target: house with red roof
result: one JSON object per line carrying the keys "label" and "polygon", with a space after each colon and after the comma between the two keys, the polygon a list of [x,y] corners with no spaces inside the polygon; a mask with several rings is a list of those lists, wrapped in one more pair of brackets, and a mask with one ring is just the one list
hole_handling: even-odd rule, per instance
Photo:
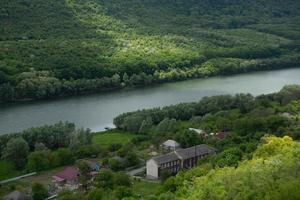
{"label": "house with red roof", "polygon": [[60,189],[65,188],[72,189],[70,190],[78,189],[79,185],[78,176],[79,178],[79,172],[77,168],[73,167],[68,167],[63,170],[64,171],[59,172],[53,176],[52,177],[53,180],[52,181],[55,185],[56,187]]}
{"label": "house with red roof", "polygon": [[228,133],[224,132],[220,132],[215,135],[216,138],[222,140],[226,138],[224,137],[226,137]]}

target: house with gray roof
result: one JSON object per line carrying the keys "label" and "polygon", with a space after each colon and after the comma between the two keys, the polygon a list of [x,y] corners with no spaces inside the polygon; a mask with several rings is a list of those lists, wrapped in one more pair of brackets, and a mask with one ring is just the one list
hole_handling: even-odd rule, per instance
{"label": "house with gray roof", "polygon": [[165,141],[162,145],[161,143],[161,148],[164,150],[170,151],[171,150],[173,151],[179,148],[180,148],[180,147],[179,143],[174,140],[169,140]]}
{"label": "house with gray roof", "polygon": [[24,200],[28,199],[27,195],[23,192],[18,191],[14,191],[12,192],[7,195],[3,197],[3,200]]}
{"label": "house with gray roof", "polygon": [[199,160],[207,156],[216,154],[216,149],[204,144],[203,144],[195,146],[184,149],[179,149],[167,154],[159,156],[154,157],[147,161],[146,165],[146,169],[147,177],[149,178],[156,179],[160,178],[163,171],[167,171],[173,174],[176,174],[179,170],[184,169],[189,169],[195,166]]}

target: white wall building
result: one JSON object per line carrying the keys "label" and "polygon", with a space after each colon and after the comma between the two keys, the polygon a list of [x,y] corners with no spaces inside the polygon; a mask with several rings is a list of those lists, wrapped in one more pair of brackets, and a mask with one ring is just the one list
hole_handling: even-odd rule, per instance
{"label": "white wall building", "polygon": [[199,160],[205,157],[205,156],[212,155],[216,154],[216,149],[212,148],[207,145],[203,144],[184,149],[180,149],[176,150],[173,152],[163,155],[154,157],[147,161],[146,166],[147,177],[151,179],[156,179],[160,178],[163,171],[167,171],[173,174],[175,174],[181,169],[189,169],[195,166]]}

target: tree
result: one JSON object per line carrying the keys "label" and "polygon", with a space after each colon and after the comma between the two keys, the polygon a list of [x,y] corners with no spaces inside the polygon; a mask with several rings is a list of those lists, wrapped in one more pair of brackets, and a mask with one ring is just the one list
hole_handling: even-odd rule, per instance
{"label": "tree", "polygon": [[300,143],[293,140],[289,137],[286,136],[282,138],[272,137],[266,137],[262,139],[262,143],[260,144],[250,160],[241,161],[237,167],[231,167],[217,168],[208,172],[208,174],[197,175],[196,174],[188,179],[182,179],[183,183],[177,189],[175,194],[178,199],[201,199],[205,200],[214,199],[239,199],[243,200],[252,199],[270,199],[279,200],[284,199],[295,200],[299,199],[300,191],[300,176],[299,172],[300,168],[299,162],[300,158],[297,153],[300,149]]}
{"label": "tree", "polygon": [[48,192],[47,190],[42,184],[38,183],[34,183],[32,187],[32,194],[33,200],[43,200],[48,197]]}
{"label": "tree", "polygon": [[121,170],[124,169],[125,166],[124,165],[122,162],[115,158],[110,158],[112,159],[109,159],[108,163],[110,168],[115,171]]}
{"label": "tree", "polygon": [[15,100],[15,91],[14,87],[10,84],[8,83],[4,83],[6,84],[0,84],[0,101],[4,101],[4,102],[8,101],[7,102]]}
{"label": "tree", "polygon": [[100,171],[95,180],[95,184],[97,188],[98,187],[106,189],[112,189],[114,185],[114,181],[113,179],[114,175],[112,171],[108,169],[104,169]]}
{"label": "tree", "polygon": [[74,200],[81,199],[83,198],[81,194],[78,192],[71,191],[67,190],[64,190],[58,194],[57,200]]}
{"label": "tree", "polygon": [[129,167],[133,166],[138,165],[140,161],[136,153],[131,150],[132,151],[129,151],[125,157],[127,161],[127,166]]}
{"label": "tree", "polygon": [[48,148],[42,143],[36,143],[34,149],[36,151],[48,150]]}
{"label": "tree", "polygon": [[81,129],[76,130],[74,134],[73,132],[73,137],[70,138],[70,143],[69,148],[70,148],[72,152],[74,152],[78,151],[78,149],[84,146],[91,145],[92,141],[92,134],[90,130],[89,129],[85,129],[87,130],[81,128]]}
{"label": "tree", "polygon": [[133,196],[133,192],[131,188],[122,186],[117,187],[114,191],[114,194],[117,199],[122,199],[126,197],[130,197]]}
{"label": "tree", "polygon": [[83,188],[87,189],[87,183],[90,177],[90,171],[91,171],[90,167],[87,162],[83,161],[80,161],[78,164],[78,168],[80,173],[79,182],[82,184]]}
{"label": "tree", "polygon": [[0,71],[0,85],[8,82],[8,76],[6,75],[7,74],[2,71]]}
{"label": "tree", "polygon": [[52,168],[51,161],[53,161],[53,158],[50,151],[48,150],[42,150],[40,151],[36,151],[29,154],[28,159],[27,165],[27,169],[31,171],[39,171],[47,169],[49,169],[51,166]]}
{"label": "tree", "polygon": [[65,148],[61,148],[56,151],[55,151],[53,155],[54,155],[54,161],[56,166],[59,166],[71,164],[75,161],[75,159],[72,153],[69,149]]}
{"label": "tree", "polygon": [[170,119],[166,118],[158,124],[155,130],[159,133],[164,134],[162,133],[167,133],[177,130],[178,126],[178,124],[176,120],[174,119]]}
{"label": "tree", "polygon": [[141,134],[146,134],[151,130],[153,123],[151,118],[149,117],[145,120],[143,120],[138,132]]}
{"label": "tree", "polygon": [[239,148],[235,147],[233,147],[225,150],[216,157],[216,163],[219,167],[232,166],[237,166],[239,161],[241,160],[243,153]]}
{"label": "tree", "polygon": [[95,188],[91,190],[88,194],[86,200],[102,200],[105,194],[106,193],[102,190],[104,189],[99,188]]}
{"label": "tree", "polygon": [[17,138],[13,138],[8,141],[4,154],[4,158],[13,162],[18,169],[20,169],[24,167],[26,163],[27,156],[29,152],[29,148],[27,143],[23,138],[19,137]]}
{"label": "tree", "polygon": [[169,178],[172,176],[171,172],[167,170],[163,170],[165,171],[162,171],[161,176],[161,180],[163,183]]}
{"label": "tree", "polygon": [[115,174],[114,177],[114,185],[119,186],[124,186],[128,187],[132,184],[131,183],[129,176],[125,173],[121,172],[119,172]]}

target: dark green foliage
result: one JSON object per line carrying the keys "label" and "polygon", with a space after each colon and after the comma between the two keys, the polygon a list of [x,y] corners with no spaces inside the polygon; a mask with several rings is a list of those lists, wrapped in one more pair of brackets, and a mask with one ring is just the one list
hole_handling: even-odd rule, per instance
{"label": "dark green foliage", "polygon": [[49,150],[39,150],[41,151],[37,151],[30,153],[27,159],[28,160],[27,165],[27,169],[30,171],[40,171],[48,169],[52,166],[53,166],[53,156]]}
{"label": "dark green foliage", "polygon": [[170,119],[166,118],[164,119],[156,126],[155,131],[156,132],[159,134],[163,134],[162,135],[167,133],[174,132],[178,129],[178,125],[175,119]]}
{"label": "dark green foliage", "polygon": [[58,149],[58,150],[54,152],[54,162],[56,166],[62,166],[74,163],[75,159],[75,158],[72,153],[68,148],[62,148]]}
{"label": "dark green foliage", "polygon": [[71,164],[73,164],[75,160],[75,158],[71,151],[67,148],[60,148],[55,151],[45,150],[43,150],[35,151],[29,154],[27,158],[27,167],[26,165],[27,170],[32,171],[41,171],[49,169],[56,167],[63,166]]}
{"label": "dark green foliage", "polygon": [[88,194],[86,199],[89,200],[99,200],[103,199],[103,198],[105,194],[105,193],[102,189],[98,188],[95,188],[91,190]]}
{"label": "dark green foliage", "polygon": [[230,166],[234,166],[236,167],[241,159],[243,155],[243,152],[238,148],[230,148],[225,150],[216,157],[216,165],[220,167]]}
{"label": "dark green foliage", "polygon": [[201,143],[202,142],[200,137],[197,134],[197,133],[190,131],[185,131],[178,134],[177,135],[176,140],[180,145],[182,148],[186,148],[189,147],[194,146]]}
{"label": "dark green foliage", "polygon": [[122,170],[127,166],[125,166],[125,162],[123,162],[116,158],[112,158],[108,160],[108,164],[111,170],[112,169],[113,171],[117,171]]}
{"label": "dark green foliage", "polygon": [[119,173],[115,173],[114,178],[114,184],[118,186],[124,186],[128,187],[132,184],[131,183],[129,175],[126,174],[122,172],[117,172]]}
{"label": "dark green foliage", "polygon": [[293,100],[298,100],[300,97],[300,86],[298,85],[289,85],[284,87],[280,90],[281,91],[277,93],[274,98],[284,105],[288,103]]}
{"label": "dark green foliage", "polygon": [[46,188],[41,184],[37,183],[34,183],[32,187],[32,196],[33,200],[43,200],[47,198],[48,196],[48,192]]}
{"label": "dark green foliage", "polygon": [[26,163],[26,158],[29,152],[29,148],[27,143],[22,137],[18,137],[16,138],[11,138],[8,142],[5,149],[3,156],[3,158],[13,162],[15,165],[15,167],[19,169],[24,167]]}
{"label": "dark green foliage", "polygon": [[95,185],[100,188],[109,189],[113,188],[114,184],[114,180],[113,179],[114,175],[112,171],[110,170],[104,169],[100,171],[95,180]]}
{"label": "dark green foliage", "polygon": [[119,129],[128,130],[138,133],[137,132],[143,124],[144,126],[144,120],[151,120],[154,125],[158,125],[155,131],[163,133],[175,131],[177,130],[176,120],[186,120],[190,119],[195,115],[204,115],[211,112],[213,113],[222,110],[227,110],[235,108],[239,108],[246,112],[254,106],[253,101],[254,101],[252,96],[248,94],[233,96],[225,95],[210,97],[205,97],[197,103],[183,103],[171,106],[167,106],[162,108],[156,108],[121,114],[114,119],[114,123]]}
{"label": "dark green foliage", "polygon": [[114,191],[114,196],[118,199],[122,199],[124,198],[133,196],[133,193],[132,188],[121,186],[117,187],[116,188]]}
{"label": "dark green foliage", "polygon": [[64,190],[62,191],[58,194],[58,195],[57,199],[60,200],[68,200],[81,199],[83,198],[83,194],[82,196],[79,192],[73,192],[69,190]]}
{"label": "dark green foliage", "polygon": [[[176,185],[176,191],[171,192],[179,199],[203,199],[207,200],[214,199],[233,199],[237,198],[242,200],[251,199],[274,199],[278,200],[287,198],[293,200],[298,199],[299,193],[299,173],[294,173],[300,169],[298,164],[299,156],[296,155],[299,150],[300,146],[299,142],[294,141],[289,137],[286,136],[282,138],[274,137],[266,137],[262,139],[261,143],[254,153],[252,158],[241,162],[235,167],[218,168],[205,172],[203,165],[192,170],[177,175],[175,179],[167,182],[166,180],[162,196],[169,195],[171,191]],[[238,151],[231,149],[230,152],[236,154]]]}
{"label": "dark green foliage", "polygon": [[29,146],[32,152],[35,148],[36,143],[41,143],[50,150],[54,150],[58,148],[65,147],[69,147],[71,143],[73,147],[74,146],[79,145],[82,147],[91,143],[91,135],[90,130],[86,129],[86,130],[81,129],[77,131],[73,123],[65,122],[60,122],[53,125],[47,125],[40,127],[36,128],[32,128],[22,131],[24,132],[13,134],[6,134],[0,136],[0,153],[1,155],[7,143],[11,138],[15,138],[21,135],[25,139]]}

